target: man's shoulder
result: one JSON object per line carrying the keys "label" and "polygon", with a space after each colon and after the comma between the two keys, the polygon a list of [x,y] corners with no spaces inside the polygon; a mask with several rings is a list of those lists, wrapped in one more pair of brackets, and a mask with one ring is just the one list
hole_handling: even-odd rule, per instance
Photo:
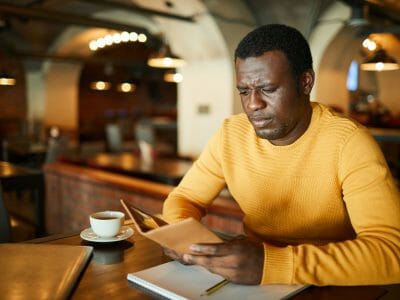
{"label": "man's shoulder", "polygon": [[335,111],[331,108],[323,104],[315,102],[317,103],[313,103],[314,111],[319,111],[319,118],[320,126],[325,130],[331,130],[339,132],[343,134],[350,134],[356,131],[365,129],[365,127],[356,121],[349,117]]}
{"label": "man's shoulder", "polygon": [[228,132],[232,131],[241,130],[247,130],[252,128],[252,126],[247,117],[245,113],[240,113],[238,114],[232,115],[225,119],[222,126],[223,127],[223,131],[228,131]]}
{"label": "man's shoulder", "polygon": [[252,126],[245,113],[240,113],[228,117],[224,121],[221,128],[222,133],[225,138],[229,140],[237,139],[241,140],[246,139],[255,135],[254,129]]}
{"label": "man's shoulder", "polygon": [[232,115],[225,119],[225,122],[232,123],[236,123],[241,124],[243,123],[245,125],[250,125],[249,121],[246,114],[244,113],[240,113]]}

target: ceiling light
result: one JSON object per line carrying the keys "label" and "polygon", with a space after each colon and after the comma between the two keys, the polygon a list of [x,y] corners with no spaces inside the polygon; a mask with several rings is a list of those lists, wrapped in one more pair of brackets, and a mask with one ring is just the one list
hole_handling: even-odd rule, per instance
{"label": "ceiling light", "polygon": [[186,64],[184,60],[172,54],[170,49],[168,45],[164,45],[158,52],[150,56],[147,62],[149,66],[159,68],[178,68],[183,66]]}
{"label": "ceiling light", "polygon": [[148,39],[146,35],[142,33],[139,34],[135,32],[130,32],[124,31],[122,32],[116,32],[109,34],[105,35],[104,37],[100,37],[96,39],[89,42],[89,48],[91,51],[95,51],[101,48],[115,44],[125,43],[130,42],[138,42],[145,43]]}
{"label": "ceiling light", "polygon": [[141,33],[138,35],[138,41],[143,43],[147,41],[147,36],[145,34]]}
{"label": "ceiling light", "polygon": [[134,92],[136,89],[136,85],[130,82],[122,82],[117,86],[117,90],[120,92],[128,93],[130,92]]}
{"label": "ceiling light", "polygon": [[16,85],[16,80],[15,78],[8,75],[4,73],[3,72],[0,76],[0,85],[8,86],[12,86]]}
{"label": "ceiling light", "polygon": [[129,34],[129,33],[125,31],[121,33],[121,41],[124,42],[128,42],[129,40],[130,35]]}
{"label": "ceiling light", "polygon": [[367,50],[373,51],[377,49],[377,45],[376,42],[368,38],[366,38],[362,43],[363,47],[369,49]]}
{"label": "ceiling light", "polygon": [[183,81],[183,75],[181,73],[168,71],[164,75],[164,81],[169,82],[171,82],[178,83]]}
{"label": "ceiling light", "polygon": [[373,55],[366,59],[360,66],[361,70],[368,71],[384,71],[397,70],[399,69],[399,65],[394,58],[388,55],[385,50],[381,49],[376,51]]}
{"label": "ceiling light", "polygon": [[103,81],[99,80],[101,81],[95,81],[90,83],[90,88],[94,90],[105,91],[105,90],[109,90],[111,87],[111,83],[107,81]]}
{"label": "ceiling light", "polygon": [[133,42],[136,42],[138,38],[138,34],[135,32],[131,32],[129,35],[129,40]]}

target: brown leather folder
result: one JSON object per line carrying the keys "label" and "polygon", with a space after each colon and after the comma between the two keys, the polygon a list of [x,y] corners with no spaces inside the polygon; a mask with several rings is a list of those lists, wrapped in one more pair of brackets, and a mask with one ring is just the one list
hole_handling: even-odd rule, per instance
{"label": "brown leather folder", "polygon": [[198,243],[218,243],[223,241],[220,238],[201,223],[193,218],[189,218],[179,222],[171,224],[169,224],[157,217],[147,213],[130,204],[126,204],[122,199],[121,203],[132,220],[137,231],[143,235],[165,247],[181,253],[186,253],[190,252],[189,247],[191,244]]}
{"label": "brown leather folder", "polygon": [[14,244],[0,244],[0,264],[1,268],[0,277],[0,297],[4,299],[67,299],[70,295],[81,274],[88,262],[92,252],[93,248],[88,246],[55,245],[45,244],[32,244],[16,243]]}

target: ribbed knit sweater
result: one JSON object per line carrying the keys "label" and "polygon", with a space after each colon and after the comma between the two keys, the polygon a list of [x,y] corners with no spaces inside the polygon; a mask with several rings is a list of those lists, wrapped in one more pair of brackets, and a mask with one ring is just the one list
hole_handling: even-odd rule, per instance
{"label": "ribbed knit sweater", "polygon": [[264,247],[264,264],[262,283],[333,285],[387,284],[400,282],[400,204],[399,195],[381,150],[366,128],[346,118],[336,115],[323,105],[312,102],[313,111],[310,124],[306,132],[292,144],[285,146],[275,146],[268,141],[257,137],[245,114],[236,115],[225,120],[221,128],[211,139],[200,156],[178,186],[173,190],[164,203],[163,216],[168,222],[175,222],[191,216],[200,220],[213,200],[226,185],[244,213],[243,223],[248,233],[262,240]]}

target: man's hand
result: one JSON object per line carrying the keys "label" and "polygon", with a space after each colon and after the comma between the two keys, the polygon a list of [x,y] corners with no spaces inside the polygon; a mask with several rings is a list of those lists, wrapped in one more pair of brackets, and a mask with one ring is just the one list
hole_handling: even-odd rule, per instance
{"label": "man's hand", "polygon": [[194,244],[190,246],[191,254],[185,254],[178,260],[183,260],[184,263],[189,264],[195,264],[203,266],[212,272],[218,274],[232,282],[244,284],[258,284],[261,282],[264,260],[264,252],[262,244],[248,239],[237,239],[225,243],[211,244]]}
{"label": "man's hand", "polygon": [[172,259],[178,261],[183,264],[186,265],[190,264],[186,262],[183,259],[183,254],[180,253],[173,250],[169,248],[163,247],[163,251],[165,255],[166,255]]}

